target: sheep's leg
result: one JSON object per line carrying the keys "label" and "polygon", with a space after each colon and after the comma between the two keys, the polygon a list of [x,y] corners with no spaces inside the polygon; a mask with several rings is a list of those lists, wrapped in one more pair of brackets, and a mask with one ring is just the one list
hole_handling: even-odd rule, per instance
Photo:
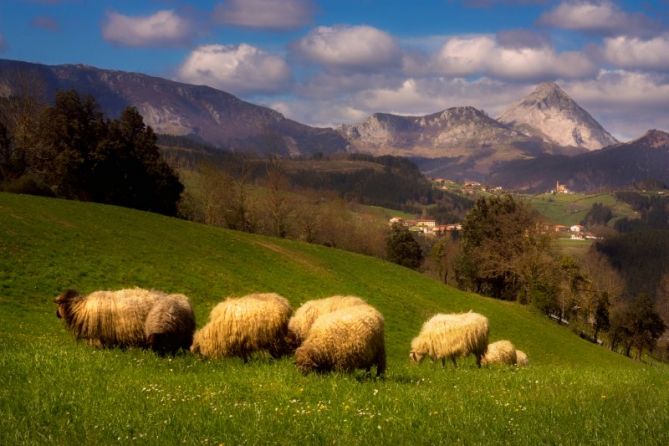
{"label": "sheep's leg", "polygon": [[477,354],[476,357],[476,363],[478,368],[481,368],[481,360],[482,358],[480,354]]}
{"label": "sheep's leg", "polygon": [[442,369],[445,368],[445,364],[446,362],[445,358],[441,358],[442,368]]}
{"label": "sheep's leg", "polygon": [[457,367],[456,357],[454,356],[452,356],[451,359],[453,363],[454,367],[454,368],[458,368]]}
{"label": "sheep's leg", "polygon": [[377,362],[376,367],[377,373],[377,377],[380,377],[384,375],[386,368],[386,357],[385,348],[382,348],[378,355],[377,356]]}

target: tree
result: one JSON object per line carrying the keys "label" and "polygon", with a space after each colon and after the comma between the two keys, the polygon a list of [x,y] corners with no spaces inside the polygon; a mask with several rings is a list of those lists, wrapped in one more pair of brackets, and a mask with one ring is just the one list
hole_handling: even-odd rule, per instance
{"label": "tree", "polygon": [[268,191],[266,198],[266,206],[269,216],[272,235],[283,238],[287,236],[289,216],[291,212],[286,195],[286,192],[289,187],[288,179],[281,167],[279,160],[275,157],[271,157],[266,165],[266,184]]}
{"label": "tree", "polygon": [[400,225],[395,224],[392,227],[386,242],[387,254],[388,260],[403,266],[414,269],[419,267],[423,258],[421,247],[409,230]]}
{"label": "tree", "polygon": [[459,239],[447,236],[437,240],[430,251],[430,259],[436,270],[437,275],[442,282],[448,284],[453,284],[456,282],[455,263],[456,260],[460,254],[461,249]]}
{"label": "tree", "polygon": [[548,235],[541,232],[537,214],[526,204],[516,200],[510,195],[479,198],[464,220],[462,234],[462,253],[457,262],[457,270],[458,280],[462,287],[485,295],[508,300],[517,300],[522,293],[524,300],[534,293],[534,288],[539,287],[544,275],[552,269],[546,265],[551,263],[551,240]]}
{"label": "tree", "polygon": [[642,293],[638,295],[633,299],[618,307],[611,317],[611,347],[615,350],[618,344],[622,343],[624,347],[624,354],[631,357],[631,348],[637,347],[637,358],[641,358],[644,349],[647,348],[652,352],[656,344],[657,340],[667,328],[659,315],[654,309],[653,303],[648,296]]}
{"label": "tree", "polygon": [[594,314],[594,319],[593,326],[594,330],[593,337],[596,343],[597,341],[600,330],[607,331],[610,327],[610,319],[609,310],[610,306],[609,297],[607,292],[603,292],[598,298],[597,303]]}

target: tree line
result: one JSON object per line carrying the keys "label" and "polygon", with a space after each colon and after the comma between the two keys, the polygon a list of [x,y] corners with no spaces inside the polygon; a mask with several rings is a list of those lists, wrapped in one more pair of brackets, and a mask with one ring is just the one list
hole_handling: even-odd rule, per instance
{"label": "tree line", "polygon": [[54,104],[49,107],[30,97],[12,97],[0,100],[0,186],[3,190],[114,204],[171,215],[175,215],[183,187],[177,175],[163,159],[157,144],[157,138],[152,129],[145,125],[139,112],[133,107],[126,108],[117,119],[110,119],[104,116],[95,100],[90,96],[82,97],[74,90],[57,93]]}

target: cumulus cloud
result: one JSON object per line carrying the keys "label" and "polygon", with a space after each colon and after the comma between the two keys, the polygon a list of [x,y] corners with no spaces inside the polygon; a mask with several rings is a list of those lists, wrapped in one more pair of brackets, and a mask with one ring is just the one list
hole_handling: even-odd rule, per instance
{"label": "cumulus cloud", "polygon": [[507,46],[502,45],[495,37],[486,35],[473,35],[471,36],[458,36],[448,39],[433,61],[434,67],[441,74],[455,76],[483,75],[511,80],[541,80],[559,78],[579,78],[596,73],[596,68],[587,56],[579,52],[566,52],[558,53],[545,42],[534,40],[528,43],[523,41],[516,36],[512,38],[502,35],[502,41],[506,40]]}
{"label": "cumulus cloud", "polygon": [[286,30],[300,27],[311,22],[314,8],[311,0],[285,0],[281,1],[271,0],[226,0],[225,2],[216,6],[214,13],[215,22],[245,27],[279,30]]}
{"label": "cumulus cloud", "polygon": [[619,36],[619,37],[605,39],[603,50],[604,58],[609,62],[616,66],[624,68],[633,68],[665,70],[669,70],[669,33],[646,40],[636,37]]}
{"label": "cumulus cloud", "polygon": [[218,45],[214,44],[201,46],[193,50],[179,69],[178,76],[184,82],[207,85],[237,94],[270,93],[278,92],[288,87],[292,78],[290,68],[284,59],[276,55],[270,54],[258,48],[246,44],[234,45]]}
{"label": "cumulus cloud", "polygon": [[109,12],[102,29],[103,38],[112,43],[124,46],[161,46],[180,45],[188,42],[194,36],[195,28],[189,19],[180,16],[173,10],[161,10],[151,15],[131,17],[115,12]]}
{"label": "cumulus cloud", "polygon": [[658,24],[642,13],[629,13],[622,10],[612,2],[607,0],[598,1],[588,0],[563,1],[556,7],[540,17],[539,24],[565,29],[605,35],[626,34],[643,34],[657,30]]}
{"label": "cumulus cloud", "polygon": [[595,78],[564,83],[564,88],[577,101],[589,111],[610,131],[621,140],[628,140],[641,136],[647,129],[658,128],[669,132],[669,110],[666,106],[669,101],[669,77],[658,73],[654,74],[621,70],[601,70]]}
{"label": "cumulus cloud", "polygon": [[387,33],[369,26],[345,26],[341,25],[333,27],[322,26],[313,30],[306,36],[295,43],[292,47],[300,57],[336,70],[382,70],[393,66],[400,67],[402,63],[402,53],[394,38]]}
{"label": "cumulus cloud", "polygon": [[60,27],[58,22],[54,18],[47,16],[37,16],[32,20],[31,25],[36,28],[44,29],[50,31],[59,31]]}

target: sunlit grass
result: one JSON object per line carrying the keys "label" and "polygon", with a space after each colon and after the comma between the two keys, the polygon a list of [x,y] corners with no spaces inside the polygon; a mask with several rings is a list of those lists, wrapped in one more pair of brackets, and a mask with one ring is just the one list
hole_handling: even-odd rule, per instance
{"label": "sunlit grass", "polygon": [[[663,364],[640,364],[588,343],[525,307],[460,292],[409,270],[375,259],[322,247],[228,231],[115,207],[4,194],[0,196],[0,444],[107,444],[111,443],[190,444],[444,444],[448,443],[601,444],[665,444],[669,443],[669,373]],[[51,298],[68,286],[84,291],[135,285],[185,293],[192,298],[200,327],[213,305],[227,295],[271,290],[285,295],[296,306],[307,299],[341,293],[361,295],[385,314],[389,369],[383,381],[369,377],[363,373],[301,376],[289,357],[278,361],[259,355],[246,365],[240,360],[201,361],[187,354],[165,359],[143,350],[95,350],[74,341],[55,317]],[[455,369],[427,362],[417,367],[408,363],[408,344],[428,316],[439,311],[466,311],[470,309],[481,312],[490,318],[492,340],[508,338],[529,354],[531,367],[478,369],[471,358]]]}

